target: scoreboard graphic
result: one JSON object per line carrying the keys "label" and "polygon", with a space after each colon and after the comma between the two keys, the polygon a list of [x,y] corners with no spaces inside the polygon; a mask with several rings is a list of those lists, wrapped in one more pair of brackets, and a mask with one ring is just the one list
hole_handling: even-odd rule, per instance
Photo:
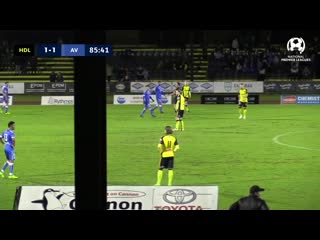
{"label": "scoreboard graphic", "polygon": [[35,46],[33,45],[16,45],[14,49],[15,56],[27,56],[48,57],[78,57],[101,56],[112,56],[112,45],[106,44],[40,44]]}

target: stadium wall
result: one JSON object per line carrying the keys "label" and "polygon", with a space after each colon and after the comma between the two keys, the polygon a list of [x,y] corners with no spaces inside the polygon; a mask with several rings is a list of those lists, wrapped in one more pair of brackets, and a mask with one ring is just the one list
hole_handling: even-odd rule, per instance
{"label": "stadium wall", "polygon": [[[9,82],[9,94],[13,96],[13,105],[40,105],[42,96],[74,96],[74,83],[69,82],[65,83],[60,83],[28,82],[24,83],[18,82]],[[5,84],[0,82],[0,88]]]}

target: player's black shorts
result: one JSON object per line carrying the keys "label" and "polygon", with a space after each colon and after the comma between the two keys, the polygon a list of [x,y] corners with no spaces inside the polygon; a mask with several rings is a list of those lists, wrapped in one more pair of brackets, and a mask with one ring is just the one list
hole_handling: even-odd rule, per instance
{"label": "player's black shorts", "polygon": [[185,101],[187,102],[188,101],[188,97],[185,97]]}
{"label": "player's black shorts", "polygon": [[240,102],[239,105],[239,107],[243,107],[246,108],[247,106],[247,102]]}
{"label": "player's black shorts", "polygon": [[173,169],[174,167],[174,157],[168,157],[164,158],[161,158],[160,164],[160,168],[162,169],[164,168],[169,169]]}
{"label": "player's black shorts", "polygon": [[177,117],[179,118],[183,118],[184,112],[184,110],[179,110],[178,113]]}

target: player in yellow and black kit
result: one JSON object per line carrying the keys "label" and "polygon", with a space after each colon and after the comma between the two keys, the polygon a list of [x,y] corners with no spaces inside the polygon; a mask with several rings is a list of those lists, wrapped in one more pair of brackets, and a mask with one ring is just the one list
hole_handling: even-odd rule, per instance
{"label": "player in yellow and black kit", "polygon": [[177,98],[176,109],[177,113],[176,120],[176,126],[175,130],[177,131],[179,130],[184,131],[184,125],[183,118],[185,107],[185,98],[178,90],[177,93]]}
{"label": "player in yellow and black kit", "polygon": [[189,112],[188,101],[190,97],[191,99],[191,91],[190,87],[187,83],[186,81],[185,83],[182,90],[183,95],[185,99],[185,108],[187,111],[188,112]]}
{"label": "player in yellow and black kit", "polygon": [[248,98],[248,92],[246,88],[245,88],[243,84],[240,84],[239,97],[239,112],[240,114],[239,119],[246,119],[247,110]]}
{"label": "player in yellow and black kit", "polygon": [[174,156],[174,152],[175,152],[179,149],[179,145],[177,140],[175,136],[172,135],[173,131],[171,126],[167,126],[166,125],[165,130],[166,135],[161,137],[160,139],[160,143],[158,144],[158,148],[161,154],[161,158],[160,165],[157,175],[157,181],[156,186],[160,186],[162,181],[163,173],[163,169],[168,169],[168,186],[171,186],[173,181]]}

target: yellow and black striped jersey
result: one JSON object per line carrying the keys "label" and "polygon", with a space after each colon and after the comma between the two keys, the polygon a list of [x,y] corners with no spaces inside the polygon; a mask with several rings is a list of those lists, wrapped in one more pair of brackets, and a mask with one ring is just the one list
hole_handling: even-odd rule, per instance
{"label": "yellow and black striped jersey", "polygon": [[185,98],[184,96],[180,94],[177,98],[176,109],[177,111],[181,110],[185,110]]}
{"label": "yellow and black striped jersey", "polygon": [[187,98],[191,98],[191,93],[190,86],[186,85],[184,86],[183,87],[182,92],[184,97]]}
{"label": "yellow and black striped jersey", "polygon": [[178,142],[176,137],[172,135],[165,135],[160,138],[160,143],[158,144],[158,148],[159,148],[162,155],[162,157],[174,157],[174,152],[177,148],[178,150]]}
{"label": "yellow and black striped jersey", "polygon": [[248,102],[248,92],[246,88],[242,89],[240,89],[239,92],[239,96],[240,102],[246,102],[244,103]]}

